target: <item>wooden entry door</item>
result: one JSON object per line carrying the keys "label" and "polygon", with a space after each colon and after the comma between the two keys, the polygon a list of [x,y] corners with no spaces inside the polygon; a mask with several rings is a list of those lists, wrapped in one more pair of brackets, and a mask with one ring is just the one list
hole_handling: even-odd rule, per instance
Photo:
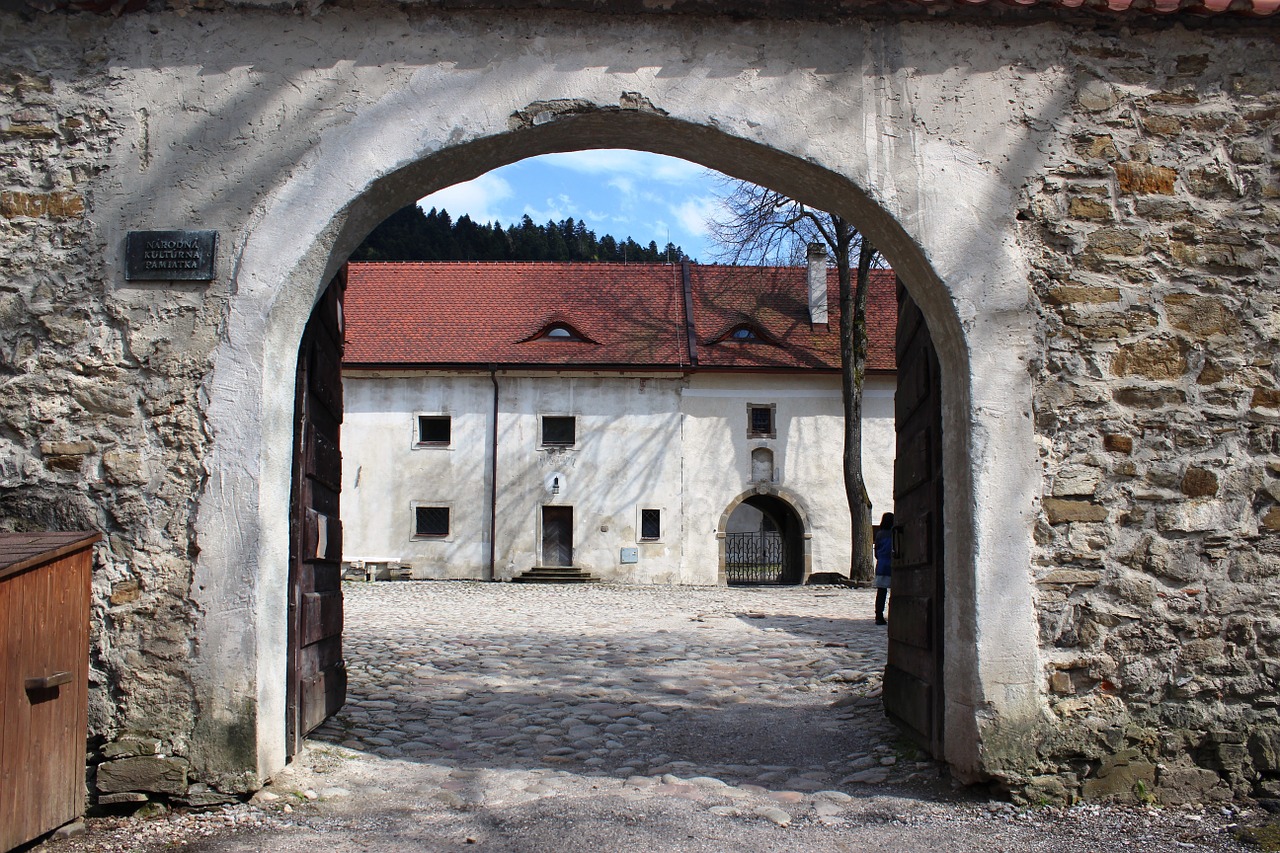
{"label": "wooden entry door", "polygon": [[542,566],[573,566],[573,507],[553,506],[544,506],[542,510]]}
{"label": "wooden entry door", "polygon": [[940,377],[938,362],[923,315],[899,282],[897,340],[898,383],[895,401],[896,455],[894,478],[895,525],[888,635],[888,654],[883,693],[886,712],[920,745],[936,757],[943,755],[943,494]]}
{"label": "wooden entry door", "polygon": [[341,477],[340,427],[343,418],[341,372],[343,345],[342,299],[345,286],[345,271],[330,284],[309,319],[300,345],[295,388],[295,436],[290,526],[291,536],[288,605],[288,618],[287,750],[290,757],[299,750],[303,737],[345,704],[347,676],[342,651],[343,610],[341,584],[342,527],[338,512]]}

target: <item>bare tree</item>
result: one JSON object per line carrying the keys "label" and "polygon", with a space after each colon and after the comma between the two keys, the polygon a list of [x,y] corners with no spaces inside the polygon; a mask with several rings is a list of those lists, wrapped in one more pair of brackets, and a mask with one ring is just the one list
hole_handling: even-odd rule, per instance
{"label": "bare tree", "polygon": [[[816,210],[779,193],[748,182],[725,178],[719,186],[723,212],[709,222],[713,239],[720,245],[719,259],[731,263],[798,264],[812,243],[823,244],[835,260],[839,285],[839,329],[844,420],[843,475],[851,522],[852,546],[850,576],[856,583],[870,583],[874,575],[871,536],[870,507],[862,471],[862,406],[868,344],[866,321],[866,307],[870,270],[877,261],[875,249],[852,224],[839,215]],[[856,278],[853,266],[855,250],[857,254]]]}

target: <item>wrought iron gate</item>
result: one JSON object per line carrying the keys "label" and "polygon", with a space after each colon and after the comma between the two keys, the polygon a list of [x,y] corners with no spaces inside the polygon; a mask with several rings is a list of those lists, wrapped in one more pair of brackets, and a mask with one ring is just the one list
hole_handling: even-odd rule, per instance
{"label": "wrought iron gate", "polygon": [[790,556],[784,537],[776,531],[762,531],[754,532],[725,534],[725,565],[727,580],[729,584],[784,584],[790,576]]}

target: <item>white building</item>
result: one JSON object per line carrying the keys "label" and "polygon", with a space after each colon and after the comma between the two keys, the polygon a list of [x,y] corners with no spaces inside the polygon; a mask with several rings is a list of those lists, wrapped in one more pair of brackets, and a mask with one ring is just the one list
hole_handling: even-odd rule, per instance
{"label": "white building", "polygon": [[[841,470],[842,427],[836,306],[826,307],[825,285],[834,293],[835,278],[820,262],[806,269],[653,264],[429,263],[350,264],[346,302],[342,508],[345,561],[375,570],[398,564],[413,578],[515,579],[535,567],[572,566],[603,580],[632,583],[712,584],[742,579],[800,582],[816,571],[848,574],[851,535]],[[892,508],[895,290],[888,270],[874,272],[869,304],[871,348],[864,406],[864,469],[874,517]]]}

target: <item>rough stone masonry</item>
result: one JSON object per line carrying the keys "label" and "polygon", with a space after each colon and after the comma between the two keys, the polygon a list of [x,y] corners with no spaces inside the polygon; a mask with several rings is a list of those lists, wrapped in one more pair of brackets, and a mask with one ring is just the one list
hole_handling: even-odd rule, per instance
{"label": "rough stone masonry", "polygon": [[1158,35],[1082,44],[1076,52],[1081,67],[1101,72],[1079,88],[1064,157],[1033,182],[1019,217],[1025,243],[1036,245],[1033,279],[1042,344],[1034,413],[1046,487],[1036,528],[1038,611],[1054,731],[1039,748],[1056,777],[1035,782],[1046,790],[1094,795],[1132,794],[1137,786],[1168,803],[1226,793],[1280,795],[1280,724],[1277,683],[1280,672],[1280,537],[1280,394],[1277,390],[1280,299],[1276,286],[1280,186],[1276,145],[1280,140],[1274,40],[1251,56],[1257,62],[1223,73],[1218,50],[1188,46],[1152,72],[1143,46]]}
{"label": "rough stone masonry", "polygon": [[[472,6],[455,12],[373,3],[274,5],[162,1],[118,5],[112,13],[4,8],[0,29],[0,529],[102,529],[95,571],[90,725],[96,790],[111,803],[159,796],[198,803],[253,789],[282,765],[281,521],[287,502],[292,363],[302,323],[322,285],[377,219],[429,190],[541,151],[619,143],[687,156],[863,218],[929,316],[946,376],[949,670],[948,759],[964,778],[993,777],[1036,802],[1095,796],[1175,802],[1252,794],[1280,798],[1280,371],[1276,363],[1280,326],[1280,52],[1273,18],[981,9],[926,16],[873,5],[827,20],[791,19],[785,5],[763,3],[730,20],[710,4],[690,4],[697,17],[618,6],[617,14]],[[211,283],[126,284],[122,256],[126,231],[174,227],[218,230],[224,253]],[[530,106],[577,103],[566,115],[516,122]],[[653,122],[629,138],[609,123],[639,112]]]}

